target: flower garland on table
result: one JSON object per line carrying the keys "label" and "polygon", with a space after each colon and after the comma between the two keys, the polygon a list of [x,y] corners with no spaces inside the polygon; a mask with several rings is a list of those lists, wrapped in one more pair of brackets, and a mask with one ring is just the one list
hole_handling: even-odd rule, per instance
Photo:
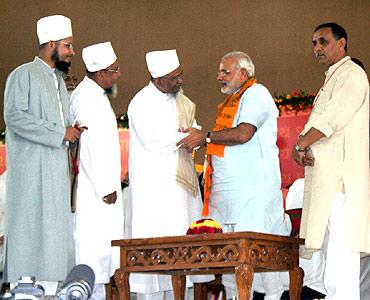
{"label": "flower garland on table", "polygon": [[294,93],[288,94],[278,95],[274,94],[274,101],[276,105],[280,112],[293,111],[297,112],[300,111],[312,108],[314,100],[316,95],[314,94],[310,94],[305,91],[301,90],[296,90],[292,92]]}
{"label": "flower garland on table", "polygon": [[203,218],[192,223],[186,233],[186,235],[200,234],[217,233],[221,233],[222,229],[218,222],[212,219],[208,218]]}

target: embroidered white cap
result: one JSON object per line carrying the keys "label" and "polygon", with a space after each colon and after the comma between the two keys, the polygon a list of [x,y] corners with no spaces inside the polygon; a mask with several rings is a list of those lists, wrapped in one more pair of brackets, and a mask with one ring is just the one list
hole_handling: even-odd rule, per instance
{"label": "embroidered white cap", "polygon": [[154,79],[168,74],[178,68],[180,65],[176,50],[174,49],[170,50],[154,51],[146,53],[146,60],[148,69]]}
{"label": "embroidered white cap", "polygon": [[82,53],[82,57],[86,67],[89,72],[94,72],[105,69],[114,63],[117,59],[117,58],[110,41],[96,44],[83,48]]}
{"label": "embroidered white cap", "polygon": [[53,15],[51,16],[43,17],[37,21],[37,34],[39,41],[39,45],[46,43],[50,41],[56,41],[70,37],[72,37],[72,30],[71,21],[69,18],[62,15]]}

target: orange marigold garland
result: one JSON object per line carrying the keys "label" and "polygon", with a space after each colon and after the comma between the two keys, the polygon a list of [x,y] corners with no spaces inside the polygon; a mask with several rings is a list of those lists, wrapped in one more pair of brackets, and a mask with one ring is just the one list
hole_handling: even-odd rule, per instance
{"label": "orange marigold garland", "polygon": [[187,231],[186,235],[200,234],[211,233],[221,233],[222,229],[220,225],[214,220],[209,218],[204,218],[199,220],[192,223]]}

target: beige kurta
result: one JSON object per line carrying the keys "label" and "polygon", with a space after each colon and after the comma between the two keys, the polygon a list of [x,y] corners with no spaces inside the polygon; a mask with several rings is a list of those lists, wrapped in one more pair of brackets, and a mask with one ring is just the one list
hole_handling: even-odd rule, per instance
{"label": "beige kurta", "polygon": [[324,133],[325,137],[311,145],[315,163],[314,167],[305,167],[305,186],[303,212],[300,236],[306,239],[305,247],[309,249],[318,249],[322,247],[326,227],[331,211],[331,206],[337,192],[344,192],[349,205],[344,222],[346,222],[349,230],[348,241],[350,249],[357,252],[370,252],[370,221],[369,182],[369,85],[366,73],[347,56],[329,68],[326,74],[326,80],[302,134],[305,134],[312,126]]}

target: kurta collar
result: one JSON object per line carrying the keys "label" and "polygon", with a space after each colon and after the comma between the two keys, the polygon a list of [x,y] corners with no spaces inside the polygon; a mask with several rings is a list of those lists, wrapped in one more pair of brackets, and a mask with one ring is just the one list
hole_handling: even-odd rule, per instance
{"label": "kurta collar", "polygon": [[171,93],[164,93],[157,88],[152,82],[149,82],[148,86],[153,92],[156,97],[161,98],[166,101],[173,100],[176,98],[176,95],[175,95]]}
{"label": "kurta collar", "polygon": [[351,59],[351,57],[350,56],[346,56],[344,57],[336,63],[329,67],[327,71],[326,70],[325,75],[329,75],[334,73],[336,69],[340,66],[346,61]]}
{"label": "kurta collar", "polygon": [[100,93],[101,94],[106,95],[106,94],[105,90],[101,87],[93,80],[86,76],[85,75],[84,80],[91,88],[91,89],[95,89],[96,91],[96,93]]}
{"label": "kurta collar", "polygon": [[56,72],[55,73],[55,68],[52,68],[45,62],[40,58],[36,56],[34,59],[34,63],[35,63],[43,69],[48,75],[53,76]]}

